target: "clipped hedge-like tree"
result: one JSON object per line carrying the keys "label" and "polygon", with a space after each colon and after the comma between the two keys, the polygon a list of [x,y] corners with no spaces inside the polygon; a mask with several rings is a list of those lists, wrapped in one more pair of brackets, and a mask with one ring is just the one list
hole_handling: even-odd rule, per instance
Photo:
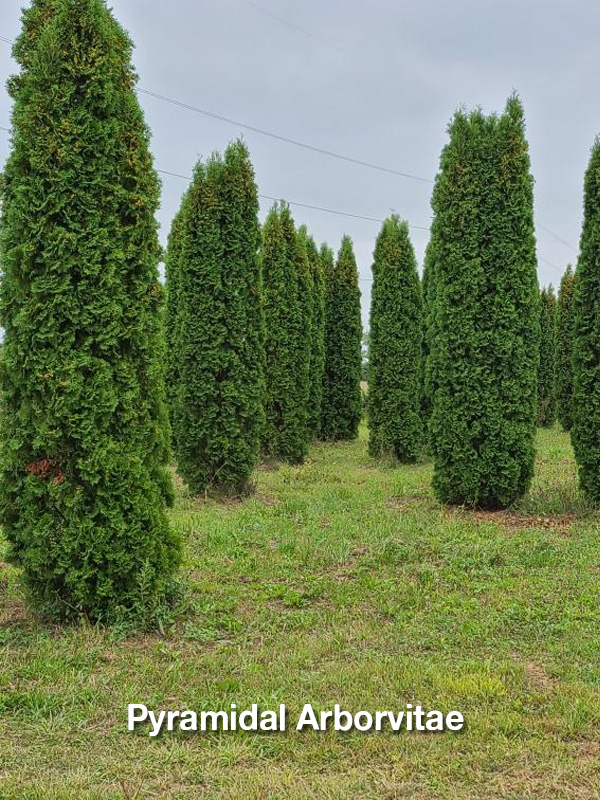
{"label": "clipped hedge-like tree", "polygon": [[561,279],[558,298],[557,347],[557,357],[556,386],[558,418],[565,431],[569,431],[572,425],[573,405],[573,353],[574,331],[574,319],[573,296],[575,276],[572,268],[569,264]]}
{"label": "clipped hedge-like tree", "polygon": [[600,505],[600,338],[598,334],[600,327],[600,207],[600,137],[594,144],[584,182],[584,216],[574,290],[574,341],[573,364],[574,383],[573,396],[573,414],[571,436],[578,465],[580,486],[590,500]]}
{"label": "clipped hedge-like tree", "polygon": [[374,456],[389,454],[404,462],[415,461],[421,451],[423,432],[421,412],[422,356],[423,323],[421,288],[414,251],[409,237],[408,226],[395,215],[385,221],[378,236],[374,254],[370,325],[369,358],[369,453]]}
{"label": "clipped hedge-like tree", "polygon": [[435,386],[434,406],[431,421],[431,443],[434,454],[434,490],[443,502],[486,508],[504,508],[527,491],[533,472],[537,395],[536,390],[539,337],[539,305],[533,215],[533,187],[521,102],[512,96],[503,115],[486,117],[481,111],[457,112],[449,128],[450,140],[443,151],[432,201],[436,231],[434,335],[432,345]]}
{"label": "clipped hedge-like tree", "polygon": [[555,423],[557,410],[556,395],[556,350],[557,328],[557,304],[553,286],[547,288],[543,288],[540,294],[540,355],[538,373],[538,411],[537,424],[541,427],[550,427]]}
{"label": "clipped hedge-like tree", "polygon": [[308,420],[307,422],[309,439],[315,439],[320,429],[323,377],[325,358],[324,322],[325,318],[325,283],[322,260],[313,238],[307,234],[305,226],[298,229],[305,240],[308,262],[311,278],[311,330],[309,376]]}
{"label": "clipped hedge-like tree", "polygon": [[306,455],[308,435],[307,429],[308,377],[310,349],[310,328],[308,324],[310,304],[308,263],[304,243],[295,230],[293,219],[287,205],[281,202],[271,209],[263,226],[262,257],[265,305],[266,413],[263,446],[265,454],[294,463],[300,463]]}
{"label": "clipped hedge-like tree", "polygon": [[360,298],[357,266],[350,237],[344,235],[335,265],[326,269],[329,273],[326,300],[325,363],[321,431],[321,437],[326,440],[350,440],[357,436],[361,416],[362,402],[360,383],[362,361],[361,344],[362,332]]}
{"label": "clipped hedge-like tree", "polygon": [[13,51],[22,71],[8,83],[14,101],[12,150],[5,168],[0,242],[3,271],[0,289],[0,320],[5,332],[1,371],[0,518],[10,546],[9,558],[21,567],[32,598],[45,614],[57,619],[85,615],[92,620],[112,621],[126,617],[148,623],[168,596],[180,557],[180,541],[168,524],[165,505],[173,496],[167,469],[169,431],[164,393],[164,338],[161,309],[163,294],[158,279],[159,246],[155,216],[159,200],[159,184],[148,148],[148,133],[135,93],[136,77],[131,64],[131,42],[101,0],[57,0],[35,3],[24,15],[23,32]]}
{"label": "clipped hedge-like tree", "polygon": [[179,272],[184,238],[186,193],[183,197],[181,204],[172,222],[169,235],[165,259],[165,270],[167,301],[166,306],[166,348],[167,352],[166,371],[166,385],[172,436],[174,446],[179,426],[176,420],[178,405],[177,395],[179,384],[180,365],[179,360],[178,340],[180,335],[179,326],[181,320],[180,307],[181,299],[179,293]]}
{"label": "clipped hedge-like tree", "polygon": [[194,493],[209,491],[225,495],[234,495],[246,492],[259,456],[263,416],[263,333],[262,286],[258,253],[260,238],[257,189],[247,149],[240,140],[228,146],[223,157],[217,154],[197,166],[183,206],[183,237],[176,280],[177,304],[175,330],[177,339],[175,349],[178,369],[175,406],[177,469]]}
{"label": "clipped hedge-like tree", "polygon": [[435,380],[434,375],[435,371],[432,353],[432,343],[435,336],[435,266],[436,244],[435,234],[436,228],[435,221],[432,227],[430,237],[425,253],[421,286],[423,309],[423,346],[422,369],[421,402],[421,416],[424,432],[425,443],[429,443],[429,425],[433,407],[433,400],[435,392]]}

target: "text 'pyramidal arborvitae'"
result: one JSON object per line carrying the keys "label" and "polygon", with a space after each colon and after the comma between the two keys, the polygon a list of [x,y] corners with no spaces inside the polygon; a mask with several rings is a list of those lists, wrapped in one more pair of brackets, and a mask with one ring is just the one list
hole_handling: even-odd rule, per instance
{"label": "text 'pyramidal arborvitae'", "polygon": [[24,15],[24,29],[13,51],[21,70],[8,87],[14,101],[12,151],[5,169],[2,214],[0,317],[5,330],[1,377],[1,432],[0,514],[12,561],[21,566],[31,595],[44,612],[58,619],[85,614],[89,619],[108,621],[134,616],[147,623],[168,595],[181,548],[167,521],[166,504],[173,496],[166,468],[169,435],[164,396],[164,346],[161,315],[163,293],[158,280],[159,247],[155,217],[159,199],[159,185],[148,149],[148,134],[135,93],[136,78],[131,65],[131,43],[101,0],[50,0],[36,3]]}

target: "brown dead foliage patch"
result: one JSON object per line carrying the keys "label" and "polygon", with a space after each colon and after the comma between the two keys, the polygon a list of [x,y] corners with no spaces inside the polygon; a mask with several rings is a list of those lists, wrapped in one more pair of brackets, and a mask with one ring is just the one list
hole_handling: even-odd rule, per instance
{"label": "brown dead foliage patch", "polygon": [[498,511],[459,509],[448,509],[446,513],[452,515],[457,514],[483,522],[492,522],[502,527],[518,529],[535,528],[543,528],[554,531],[565,537],[569,535],[569,529],[577,520],[577,515],[573,513],[567,513],[550,516],[529,516],[517,514],[502,510]]}
{"label": "brown dead foliage patch", "polygon": [[525,673],[529,683],[534,690],[546,692],[553,688],[553,681],[546,671],[543,666],[532,661],[529,661],[524,664]]}

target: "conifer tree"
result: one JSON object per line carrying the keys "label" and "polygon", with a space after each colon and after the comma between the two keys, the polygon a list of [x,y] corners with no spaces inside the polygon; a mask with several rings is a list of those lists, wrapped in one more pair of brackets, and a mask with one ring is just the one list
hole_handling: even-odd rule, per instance
{"label": "conifer tree", "polygon": [[374,254],[370,328],[369,369],[369,453],[374,456],[389,454],[404,462],[415,461],[421,450],[423,430],[421,415],[422,353],[423,322],[421,288],[414,251],[409,237],[408,226],[395,215],[384,222],[376,243]]}
{"label": "conifer tree", "polygon": [[572,425],[573,403],[573,358],[574,324],[573,296],[575,276],[572,268],[569,264],[561,279],[558,298],[557,347],[557,372],[556,376],[557,386],[557,403],[559,420],[565,431],[569,431]]}
{"label": "conifer tree", "polygon": [[423,307],[423,346],[421,400],[421,416],[424,432],[424,439],[427,446],[429,438],[429,425],[433,407],[433,400],[435,392],[434,367],[432,352],[432,342],[435,337],[435,260],[436,248],[435,233],[436,227],[434,222],[431,229],[430,238],[425,253],[421,286]]}
{"label": "conifer tree", "polygon": [[539,339],[539,293],[536,271],[532,181],[521,101],[513,95],[502,115],[487,117],[479,110],[469,113],[457,112],[449,128],[450,140],[443,151],[432,203],[436,230],[434,336],[431,342],[435,388],[430,440],[434,454],[434,490],[443,502],[487,508],[504,508],[528,490],[533,471],[535,425],[537,409],[536,387]]}
{"label": "conifer tree", "polygon": [[361,417],[362,401],[360,384],[362,356],[361,351],[362,328],[357,266],[350,237],[344,235],[335,265],[329,272],[326,307],[325,364],[321,432],[321,437],[326,440],[347,440],[356,438]]}
{"label": "conifer tree", "polygon": [[573,414],[571,436],[579,471],[580,486],[589,499],[596,504],[600,504],[600,338],[598,334],[600,327],[600,207],[600,138],[596,138],[584,182],[584,214],[579,256],[575,277],[574,295]]}
{"label": "conifer tree", "polygon": [[178,354],[178,344],[180,333],[178,326],[181,319],[180,308],[181,299],[178,292],[180,263],[183,248],[186,193],[183,197],[181,204],[172,222],[171,229],[169,234],[165,260],[165,273],[167,294],[166,311],[166,348],[167,352],[166,385],[172,436],[174,445],[178,425],[176,419],[178,404],[177,394],[179,383],[180,364]]}
{"label": "conifer tree", "polygon": [[537,424],[541,427],[551,427],[556,419],[556,349],[557,327],[557,309],[556,298],[553,287],[549,286],[548,288],[543,288],[540,294],[540,354],[538,372],[538,411]]}
{"label": "conifer tree", "polygon": [[5,332],[1,373],[0,518],[10,547],[9,558],[21,567],[32,599],[50,618],[86,617],[109,622],[126,617],[148,623],[169,595],[180,558],[180,541],[168,523],[165,504],[173,498],[167,468],[169,431],[164,392],[163,294],[158,279],[159,247],[155,217],[159,199],[159,185],[148,148],[149,137],[135,93],[136,76],[131,65],[131,42],[101,0],[49,0],[35,3],[23,16],[23,31],[13,51],[21,72],[8,83],[13,102],[13,148],[5,168],[0,245],[3,270],[0,292],[0,320]]}
{"label": "conifer tree", "polygon": [[177,337],[175,352],[178,370],[175,407],[177,469],[194,493],[210,491],[223,495],[237,495],[246,491],[258,459],[263,418],[263,336],[262,287],[258,254],[260,231],[258,220],[258,198],[253,171],[245,145],[238,141],[228,146],[223,157],[215,154],[196,168],[183,208],[183,238],[178,267],[175,271],[177,308],[174,327]]}
{"label": "conifer tree", "polygon": [[311,277],[312,302],[309,378],[308,418],[308,433],[309,439],[313,439],[318,435],[320,428],[323,378],[325,355],[324,329],[325,307],[325,284],[322,261],[313,238],[307,234],[305,225],[299,229],[301,234],[305,239],[307,256]]}
{"label": "conifer tree", "polygon": [[310,328],[306,328],[309,317],[310,283],[305,245],[295,230],[294,222],[288,207],[284,202],[271,208],[263,228],[262,254],[265,305],[266,413],[263,446],[266,454],[294,463],[300,463],[306,455],[308,435],[307,430],[308,376],[310,348]]}

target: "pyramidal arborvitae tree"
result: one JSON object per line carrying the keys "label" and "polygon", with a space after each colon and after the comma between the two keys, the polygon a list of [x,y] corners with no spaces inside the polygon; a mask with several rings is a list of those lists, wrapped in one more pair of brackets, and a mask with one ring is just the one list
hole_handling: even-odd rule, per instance
{"label": "pyramidal arborvitae tree", "polygon": [[322,409],[321,438],[328,440],[350,440],[357,436],[361,416],[362,402],[360,383],[362,362],[361,343],[362,333],[360,298],[357,266],[350,237],[344,235],[335,265],[327,269],[329,273],[326,294],[325,364]]}
{"label": "pyramidal arborvitae tree", "polygon": [[21,567],[32,600],[47,615],[55,619],[80,617],[108,622],[129,618],[148,625],[169,595],[180,558],[180,541],[167,522],[166,504],[173,496],[167,469],[169,432],[164,390],[163,292],[158,281],[159,246],[155,216],[159,200],[159,184],[149,152],[149,137],[135,93],[136,76],[131,65],[131,42],[101,0],[51,0],[34,4],[23,16],[23,31],[13,50],[20,72],[8,82],[13,101],[12,150],[5,168],[2,201],[0,319],[5,331],[1,371],[0,516],[11,560]]}
{"label": "pyramidal arborvitae tree", "polygon": [[574,307],[573,300],[575,277],[572,266],[568,265],[566,270],[561,279],[558,298],[557,345],[557,356],[556,385],[558,418],[565,431],[569,431],[572,425],[573,405],[573,353],[574,331]]}
{"label": "pyramidal arborvitae tree", "polygon": [[435,264],[436,244],[435,235],[436,227],[433,223],[431,230],[430,238],[425,253],[421,289],[423,308],[422,318],[423,322],[421,392],[421,416],[424,433],[424,441],[428,447],[429,438],[429,425],[433,407],[433,400],[435,392],[434,368],[431,344],[435,336]]}
{"label": "pyramidal arborvitae tree", "polygon": [[372,456],[391,455],[403,462],[414,462],[421,451],[423,432],[421,415],[422,347],[423,328],[421,288],[414,251],[409,237],[408,226],[395,215],[384,222],[377,239],[374,253],[369,346],[369,451]]}
{"label": "pyramidal arborvitae tree", "polygon": [[325,283],[322,260],[313,238],[307,234],[305,226],[301,226],[299,233],[305,238],[306,250],[311,277],[312,302],[309,379],[308,416],[307,423],[309,440],[316,438],[320,429],[323,377],[325,358],[324,322],[325,318]]}
{"label": "pyramidal arborvitae tree", "polygon": [[305,328],[309,313],[308,297],[309,277],[306,249],[297,233],[288,207],[284,202],[273,205],[264,223],[261,254],[264,289],[265,329],[266,420],[263,437],[263,449],[267,455],[293,463],[301,463],[306,454],[308,437],[307,424],[308,378],[310,347],[310,328]]}
{"label": "pyramidal arborvitae tree", "polygon": [[537,424],[541,427],[550,427],[555,423],[557,410],[556,395],[556,351],[557,329],[557,303],[553,286],[543,288],[540,294],[540,354],[538,372],[538,411]]}
{"label": "pyramidal arborvitae tree", "polygon": [[598,334],[600,327],[600,215],[600,137],[594,143],[584,182],[584,214],[579,256],[575,277],[574,297],[573,412],[571,435],[579,471],[580,486],[589,499],[596,504],[600,504],[600,338]]}
{"label": "pyramidal arborvitae tree", "polygon": [[179,385],[180,365],[178,342],[180,334],[179,325],[181,321],[179,287],[179,272],[184,236],[185,208],[187,192],[183,196],[181,204],[172,222],[168,240],[165,261],[165,270],[167,301],[166,306],[166,386],[172,437],[174,446],[178,427],[176,420],[178,405],[177,393]]}
{"label": "pyramidal arborvitae tree", "polygon": [[527,491],[533,474],[535,426],[537,410],[537,367],[539,355],[539,305],[533,215],[533,187],[521,102],[513,95],[502,115],[485,116],[481,111],[457,112],[449,128],[450,139],[443,151],[432,202],[436,230],[434,335],[431,343],[435,383],[434,404],[430,427],[430,441],[434,455],[434,490],[442,502],[494,509],[505,507]]}
{"label": "pyramidal arborvitae tree", "polygon": [[194,494],[209,491],[219,495],[238,495],[247,491],[259,456],[264,394],[262,285],[258,253],[260,238],[257,189],[247,149],[240,140],[228,146],[222,158],[218,153],[197,165],[183,207],[183,238],[176,275],[177,308],[170,326],[176,332],[175,353],[178,368],[174,420],[178,470]]}

